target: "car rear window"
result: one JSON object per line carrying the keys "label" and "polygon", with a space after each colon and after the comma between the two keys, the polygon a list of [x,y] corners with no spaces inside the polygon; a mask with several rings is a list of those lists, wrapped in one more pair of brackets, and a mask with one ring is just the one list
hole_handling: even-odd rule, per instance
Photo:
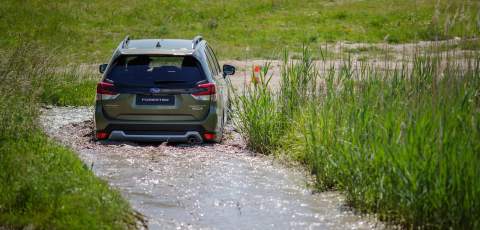
{"label": "car rear window", "polygon": [[118,86],[147,87],[191,86],[205,79],[201,66],[195,58],[191,56],[161,56],[139,55],[120,56],[114,63],[113,66],[107,75],[107,79]]}

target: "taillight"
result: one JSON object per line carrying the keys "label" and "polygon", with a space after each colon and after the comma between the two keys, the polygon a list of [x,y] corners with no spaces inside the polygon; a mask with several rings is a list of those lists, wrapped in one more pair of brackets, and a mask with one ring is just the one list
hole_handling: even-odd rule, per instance
{"label": "taillight", "polygon": [[119,94],[114,90],[114,86],[112,83],[104,82],[99,82],[97,85],[97,91],[96,89],[97,95],[97,100],[112,99],[116,98]]}
{"label": "taillight", "polygon": [[97,140],[104,140],[108,138],[109,136],[110,135],[106,132],[100,132],[102,131],[98,132],[97,131],[96,136]]}
{"label": "taillight", "polygon": [[[201,84],[196,87],[196,90],[197,88],[198,92],[192,94],[193,97],[199,100],[211,100],[209,99],[215,100],[216,88],[214,83],[208,83],[204,84]],[[212,98],[209,97],[212,96]]]}
{"label": "taillight", "polygon": [[216,93],[215,84],[213,83],[207,83],[205,84],[201,84],[196,87],[198,89],[202,89],[201,91],[193,94],[191,94],[195,96],[208,95],[212,95]]}
{"label": "taillight", "polygon": [[113,89],[114,87],[114,85],[110,83],[106,82],[99,82],[97,85],[97,94],[115,95],[116,94]]}

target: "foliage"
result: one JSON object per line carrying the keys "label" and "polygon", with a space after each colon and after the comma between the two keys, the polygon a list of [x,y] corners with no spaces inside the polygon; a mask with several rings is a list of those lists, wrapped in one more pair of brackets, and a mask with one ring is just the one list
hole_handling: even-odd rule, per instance
{"label": "foliage", "polygon": [[[52,68],[51,58],[40,55],[41,51],[30,45],[24,45],[19,48],[13,50],[0,65],[0,137],[0,223],[6,228],[61,229],[117,229],[136,228],[136,220],[128,203],[121,196],[119,192],[110,188],[107,183],[95,177],[89,168],[85,166],[73,152],[47,139],[37,125],[37,121],[39,110],[39,103],[46,100],[42,95],[46,95],[44,86],[49,85],[47,91],[53,87],[51,80],[55,80],[56,70]],[[66,99],[61,103],[67,103],[74,99]],[[47,97],[50,101],[54,101],[51,97]]]}
{"label": "foliage", "polygon": [[[307,51],[301,61],[291,65],[286,59],[283,67],[281,87],[277,93],[271,88],[264,88],[261,95],[268,95],[269,101],[265,103],[249,91],[245,94],[234,97],[238,124],[250,147],[268,153],[283,153],[307,165],[316,176],[320,189],[343,189],[351,205],[362,211],[378,213],[380,218],[409,228],[431,228],[476,229],[480,228],[480,201],[476,198],[480,196],[479,168],[480,136],[480,56],[478,52],[459,55],[454,52],[441,55],[430,53],[420,53],[403,62],[391,67],[345,60],[342,65],[334,65],[321,71],[310,63]],[[274,142],[265,142],[260,138],[265,135]],[[260,114],[269,119],[257,119]]]}

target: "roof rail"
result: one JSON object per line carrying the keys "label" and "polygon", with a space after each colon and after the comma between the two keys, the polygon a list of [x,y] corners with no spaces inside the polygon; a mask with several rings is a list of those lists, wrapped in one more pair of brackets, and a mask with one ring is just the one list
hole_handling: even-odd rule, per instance
{"label": "roof rail", "polygon": [[121,48],[123,49],[128,48],[128,43],[130,39],[128,35],[127,35],[123,41],[122,40],[122,44]]}
{"label": "roof rail", "polygon": [[202,41],[203,39],[203,37],[199,35],[195,37],[194,37],[192,41],[192,49],[195,49],[196,45]]}

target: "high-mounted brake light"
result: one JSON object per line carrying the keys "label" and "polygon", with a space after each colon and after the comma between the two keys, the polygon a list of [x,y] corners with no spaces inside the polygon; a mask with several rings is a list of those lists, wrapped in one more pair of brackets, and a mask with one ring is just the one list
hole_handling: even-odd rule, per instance
{"label": "high-mounted brake light", "polygon": [[215,93],[216,95],[216,88],[214,83],[207,83],[205,84],[201,84],[196,87],[196,89],[199,91],[192,94],[193,97],[198,100],[216,100]]}
{"label": "high-mounted brake light", "polygon": [[96,88],[97,96],[97,100],[105,100],[112,99],[116,98],[119,94],[116,92],[115,91],[114,86],[112,83],[104,82],[99,82],[97,85],[97,90]]}

